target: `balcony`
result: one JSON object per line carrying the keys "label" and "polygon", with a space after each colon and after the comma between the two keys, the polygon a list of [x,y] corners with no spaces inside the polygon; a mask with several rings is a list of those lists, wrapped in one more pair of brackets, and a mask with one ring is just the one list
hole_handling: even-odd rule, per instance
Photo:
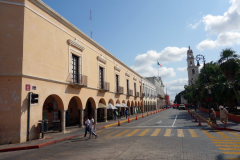
{"label": "balcony", "polygon": [[135,95],[135,97],[139,97],[139,92],[136,92]]}
{"label": "balcony", "polygon": [[116,89],[116,94],[123,94],[124,90],[124,88],[120,86],[117,86]]}
{"label": "balcony", "polygon": [[110,90],[110,83],[108,82],[102,81],[104,82],[99,82],[99,83],[98,87],[99,91],[104,92],[106,92]]}
{"label": "balcony", "polygon": [[133,94],[133,90],[127,90],[127,94],[128,96],[132,96]]}
{"label": "balcony", "polygon": [[145,93],[140,94],[143,96],[141,96],[142,98],[145,97]]}
{"label": "balcony", "polygon": [[69,73],[67,80],[67,82],[69,82],[71,87],[74,88],[80,88],[87,87],[88,77],[84,75],[80,74],[77,74]]}

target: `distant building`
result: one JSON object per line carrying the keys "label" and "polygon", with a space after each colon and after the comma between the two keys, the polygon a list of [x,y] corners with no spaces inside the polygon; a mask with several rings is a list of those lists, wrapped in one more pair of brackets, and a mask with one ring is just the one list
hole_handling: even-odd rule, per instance
{"label": "distant building", "polygon": [[166,105],[170,105],[170,102],[169,95],[165,94],[165,103]]}
{"label": "distant building", "polygon": [[195,64],[194,62],[195,58],[194,57],[193,52],[190,48],[190,45],[189,48],[187,52],[187,63],[188,79],[188,85],[194,84],[196,79],[198,78],[199,72],[198,68]]}
{"label": "distant building", "polygon": [[146,112],[151,111],[157,109],[156,87],[153,83],[148,80],[144,78],[142,78],[143,94],[143,99],[144,111]]}

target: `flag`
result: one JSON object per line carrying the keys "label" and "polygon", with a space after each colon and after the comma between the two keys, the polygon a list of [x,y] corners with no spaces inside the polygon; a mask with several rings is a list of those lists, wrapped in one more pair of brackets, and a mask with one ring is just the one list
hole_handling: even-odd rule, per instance
{"label": "flag", "polygon": [[162,67],[162,66],[158,61],[157,64],[158,65]]}

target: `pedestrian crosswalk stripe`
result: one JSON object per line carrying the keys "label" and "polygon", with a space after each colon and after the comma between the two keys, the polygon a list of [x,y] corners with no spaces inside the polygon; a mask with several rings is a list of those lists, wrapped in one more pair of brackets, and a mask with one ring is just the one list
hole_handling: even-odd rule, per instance
{"label": "pedestrian crosswalk stripe", "polygon": [[238,138],[240,138],[240,135],[236,133],[232,132],[227,132],[237,137]]}
{"label": "pedestrian crosswalk stripe", "polygon": [[164,136],[166,136],[170,137],[171,133],[171,129],[166,129]]}
{"label": "pedestrian crosswalk stripe", "polygon": [[140,130],[141,129],[135,129],[135,130],[127,135],[125,136],[132,136]]}
{"label": "pedestrian crosswalk stripe", "polygon": [[156,129],[152,134],[151,136],[157,136],[159,133],[161,129]]}
{"label": "pedestrian crosswalk stripe", "polygon": [[234,158],[231,157],[227,158],[227,160],[239,160],[239,158]]}
{"label": "pedestrian crosswalk stripe", "polygon": [[188,129],[192,137],[198,137],[198,136],[194,130],[192,129]]}
{"label": "pedestrian crosswalk stripe", "polygon": [[104,130],[99,130],[94,133],[99,133],[103,131]]}
{"label": "pedestrian crosswalk stripe", "polygon": [[116,131],[114,132],[113,132],[103,137],[108,137],[120,131]]}
{"label": "pedestrian crosswalk stripe", "polygon": [[215,143],[221,143],[234,144],[240,144],[240,142],[212,142]]}
{"label": "pedestrian crosswalk stripe", "polygon": [[240,140],[232,139],[224,140],[226,139],[210,139],[213,141],[240,141]]}
{"label": "pedestrian crosswalk stripe", "polygon": [[215,145],[219,147],[221,146],[222,147],[240,147],[240,145]]}
{"label": "pedestrian crosswalk stripe", "polygon": [[215,131],[215,132],[224,138],[232,138],[228,136],[222,132],[218,131]]}
{"label": "pedestrian crosswalk stripe", "polygon": [[98,133],[97,135],[101,135],[111,131],[112,130],[106,130],[108,131]]}
{"label": "pedestrian crosswalk stripe", "polygon": [[178,135],[178,137],[184,137],[183,130],[181,129],[177,129]]}
{"label": "pedestrian crosswalk stripe", "polygon": [[118,137],[124,134],[130,130],[126,130],[122,132],[114,136],[114,137]]}
{"label": "pedestrian crosswalk stripe", "polygon": [[221,150],[236,150],[240,151],[240,149],[238,148],[218,148]]}
{"label": "pedestrian crosswalk stripe", "polygon": [[203,130],[201,131],[209,138],[217,138],[213,136],[209,133],[207,132],[209,131]]}
{"label": "pedestrian crosswalk stripe", "polygon": [[142,133],[137,136],[143,136],[151,129],[145,129]]}
{"label": "pedestrian crosswalk stripe", "polygon": [[221,152],[224,154],[235,154],[240,155],[240,152]]}

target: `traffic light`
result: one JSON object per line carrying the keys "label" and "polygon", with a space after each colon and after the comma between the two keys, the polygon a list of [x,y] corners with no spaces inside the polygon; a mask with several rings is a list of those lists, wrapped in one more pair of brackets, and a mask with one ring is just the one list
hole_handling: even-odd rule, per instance
{"label": "traffic light", "polygon": [[37,94],[32,93],[31,96],[31,104],[38,103],[38,99],[39,95]]}

